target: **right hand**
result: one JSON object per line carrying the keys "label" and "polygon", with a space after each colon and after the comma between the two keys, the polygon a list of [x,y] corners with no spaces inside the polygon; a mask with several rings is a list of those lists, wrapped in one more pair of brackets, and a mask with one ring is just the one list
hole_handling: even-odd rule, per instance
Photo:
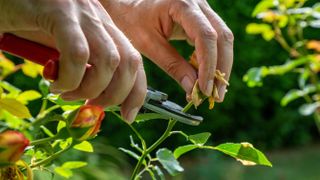
{"label": "right hand", "polygon": [[[99,2],[98,0],[83,0],[79,1],[65,0],[55,0],[51,1],[41,0],[0,0],[0,33],[12,33],[24,38],[56,48],[60,53],[58,79],[51,86],[51,92],[62,93],[61,97],[67,100],[89,99],[88,103],[95,105],[108,106],[122,104],[121,111],[122,117],[129,122],[133,121],[140,108],[143,104],[146,93],[146,79],[141,56],[124,35],[115,25],[109,15]],[[93,65],[90,70],[86,71],[86,63]]]}

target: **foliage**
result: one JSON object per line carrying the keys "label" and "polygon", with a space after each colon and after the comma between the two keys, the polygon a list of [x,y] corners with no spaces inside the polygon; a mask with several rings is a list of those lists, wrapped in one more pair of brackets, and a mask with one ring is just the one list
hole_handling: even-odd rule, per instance
{"label": "foliage", "polygon": [[[1,76],[0,88],[1,92],[0,106],[1,114],[0,133],[11,129],[21,131],[31,140],[30,144],[27,148],[21,161],[18,161],[16,166],[11,166],[3,165],[1,168],[4,174],[8,171],[13,172],[19,172],[19,174],[12,174],[12,176],[19,176],[21,180],[25,176],[32,179],[32,171],[36,171],[40,170],[58,174],[66,178],[70,177],[74,174],[73,170],[86,166],[88,162],[73,160],[64,162],[58,165],[56,159],[60,157],[66,152],[72,149],[88,153],[94,152],[93,146],[91,145],[90,141],[96,134],[101,122],[100,108],[82,106],[84,102],[65,102],[59,96],[48,93],[49,83],[43,79],[39,79],[39,91],[33,90],[22,91],[13,84],[9,83],[6,79],[9,75],[16,73],[21,70],[26,76],[36,78],[39,74],[35,75],[29,72],[37,66],[27,61],[20,64],[13,63],[3,55],[1,54],[0,65],[3,70]],[[138,160],[135,168],[132,174],[132,179],[139,179],[144,173],[148,173],[153,179],[164,179],[164,174],[162,169],[157,164],[158,161],[168,173],[173,176],[183,172],[183,167],[178,163],[178,158],[188,152],[195,149],[207,149],[221,152],[235,158],[245,165],[252,165],[257,164],[271,166],[271,164],[261,152],[248,143],[224,143],[216,146],[206,145],[211,133],[201,133],[193,135],[188,135],[182,131],[176,131],[172,130],[177,121],[173,119],[167,119],[158,114],[150,113],[140,114],[137,118],[137,122],[142,123],[148,123],[155,119],[166,119],[162,122],[168,122],[167,128],[161,137],[148,147],[146,141],[133,125],[128,125],[141,143],[136,143],[130,135],[132,150],[120,148],[124,153]],[[170,136],[176,134],[181,135],[186,138],[188,144],[177,147],[172,151],[166,148],[162,148],[158,149],[160,144]],[[32,114],[28,104],[35,101],[41,103],[40,109],[35,113]],[[122,119],[118,113],[119,108],[106,108],[105,111],[109,114],[113,114]],[[87,118],[94,113],[96,118],[92,119],[92,123],[88,121],[83,121],[83,118]],[[185,112],[191,107],[192,103],[189,103],[184,110]],[[156,151],[156,158],[151,155],[152,151]],[[89,123],[86,125],[81,125],[82,122]],[[78,135],[83,132],[86,136],[82,135]],[[87,111],[89,107],[93,111]],[[13,171],[12,168],[17,168]]]}
{"label": "foliage", "polygon": [[313,114],[319,131],[320,131],[320,119],[319,102],[320,84],[318,78],[318,73],[320,70],[320,41],[315,39],[308,39],[304,33],[307,29],[320,29],[320,3],[316,3],[310,6],[311,7],[304,6],[307,0],[262,0],[256,7],[251,15],[263,21],[260,23],[249,23],[246,29],[247,33],[252,34],[261,34],[265,41],[276,40],[288,54],[287,62],[281,65],[267,66],[257,67],[251,68],[243,78],[249,87],[263,86],[263,79],[269,76],[281,76],[287,74],[296,74],[297,83],[299,88],[289,90],[285,96],[281,99],[281,105],[285,106],[291,102],[299,98],[303,98],[306,103],[301,106],[299,111],[304,115],[309,115]]}

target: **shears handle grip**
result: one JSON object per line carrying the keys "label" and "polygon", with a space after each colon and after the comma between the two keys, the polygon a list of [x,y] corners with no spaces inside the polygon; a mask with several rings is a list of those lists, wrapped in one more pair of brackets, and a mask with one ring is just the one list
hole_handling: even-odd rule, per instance
{"label": "shears handle grip", "polygon": [[[59,53],[56,49],[31,41],[16,36],[8,33],[6,33],[1,36],[0,37],[0,50],[2,50],[6,52],[31,61],[40,65],[44,66],[43,75],[46,79],[51,80],[56,80],[58,77],[59,62],[58,62],[60,54]],[[87,68],[91,68],[89,64],[87,64]]]}

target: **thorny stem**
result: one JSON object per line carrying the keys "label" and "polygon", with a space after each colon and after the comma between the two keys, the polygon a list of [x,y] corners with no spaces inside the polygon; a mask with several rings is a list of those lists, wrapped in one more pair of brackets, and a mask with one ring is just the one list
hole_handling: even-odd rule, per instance
{"label": "thorny stem", "polygon": [[[169,137],[173,128],[177,121],[178,120],[170,119],[168,123],[167,127],[165,131],[159,139],[146,150],[144,151],[139,159],[139,160],[135,167],[131,177],[131,180],[134,180],[138,173],[143,162],[147,156],[149,154],[162,143],[165,139]],[[193,103],[191,101],[183,108],[182,112],[186,112],[192,107]]]}

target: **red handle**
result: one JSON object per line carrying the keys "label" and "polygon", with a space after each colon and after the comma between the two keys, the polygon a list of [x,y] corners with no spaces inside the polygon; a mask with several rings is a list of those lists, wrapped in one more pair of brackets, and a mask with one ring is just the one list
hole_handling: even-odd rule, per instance
{"label": "red handle", "polygon": [[22,58],[27,59],[36,63],[44,66],[44,69],[43,74],[46,79],[51,80],[56,80],[58,77],[58,69],[59,52],[55,49],[48,47],[44,45],[21,38],[11,34],[6,33],[2,36],[0,36],[0,50],[2,50],[6,52],[17,56]]}

